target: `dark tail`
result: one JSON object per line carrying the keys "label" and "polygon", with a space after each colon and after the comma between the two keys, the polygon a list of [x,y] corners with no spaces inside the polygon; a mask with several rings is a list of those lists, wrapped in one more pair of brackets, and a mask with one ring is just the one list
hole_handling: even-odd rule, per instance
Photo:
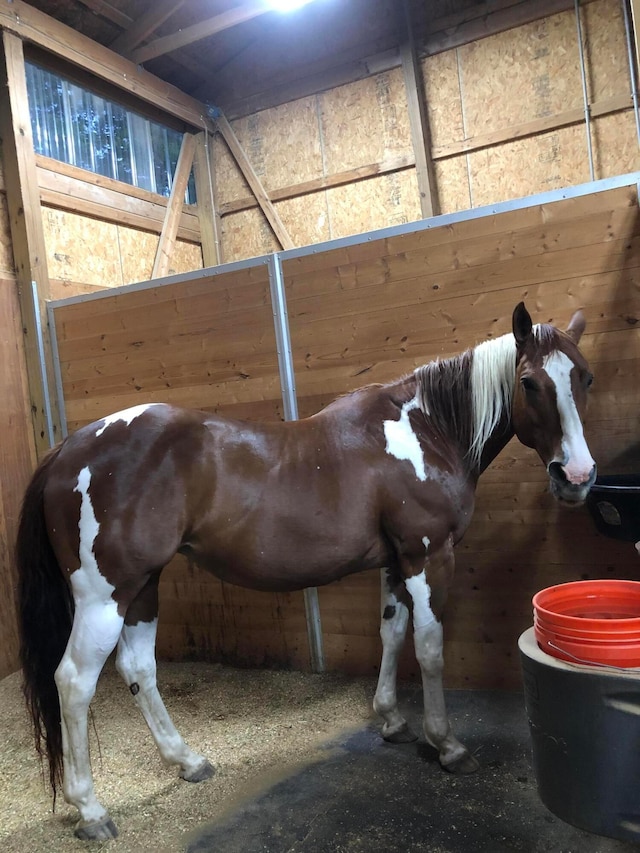
{"label": "dark tail", "polygon": [[74,606],[70,588],[61,571],[49,540],[45,523],[43,494],[51,466],[60,451],[60,445],[45,457],[38,467],[26,491],[23,502],[16,544],[16,557],[18,573],[18,613],[21,638],[20,654],[23,672],[23,689],[28,709],[32,718],[36,747],[41,759],[46,755],[49,765],[49,776],[54,796],[63,779],[61,718],[58,695],[54,675],[65,650],[71,631]]}

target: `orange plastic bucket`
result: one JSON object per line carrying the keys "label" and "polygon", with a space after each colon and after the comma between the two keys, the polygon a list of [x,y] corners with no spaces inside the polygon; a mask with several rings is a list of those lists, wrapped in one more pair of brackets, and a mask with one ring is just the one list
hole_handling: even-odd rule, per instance
{"label": "orange plastic bucket", "polygon": [[556,658],[574,663],[630,668],[640,667],[640,582],[621,580],[592,580],[566,583],[540,590],[533,598],[535,638],[542,651]]}

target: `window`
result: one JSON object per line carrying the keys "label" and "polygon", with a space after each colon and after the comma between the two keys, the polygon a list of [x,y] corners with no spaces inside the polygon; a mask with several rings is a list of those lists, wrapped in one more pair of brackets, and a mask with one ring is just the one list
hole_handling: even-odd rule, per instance
{"label": "window", "polygon": [[[35,152],[67,163],[165,196],[169,196],[183,137],[182,133],[154,122],[33,63],[26,63],[28,93]],[[195,187],[192,174],[190,178],[185,201],[195,203]]]}

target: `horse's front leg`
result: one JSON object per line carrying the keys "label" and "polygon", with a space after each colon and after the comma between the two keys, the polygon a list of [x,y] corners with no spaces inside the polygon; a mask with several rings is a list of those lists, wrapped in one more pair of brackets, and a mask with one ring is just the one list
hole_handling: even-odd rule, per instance
{"label": "horse's front leg", "polygon": [[[453,569],[453,547],[451,541],[433,562],[435,576],[427,578],[427,568],[433,564],[431,560],[424,562],[425,567],[419,573],[406,576],[405,583],[413,602],[414,642],[416,657],[420,667],[423,686],[424,708],[424,732],[427,742],[438,750],[441,765],[451,772],[470,773],[478,769],[479,764],[469,751],[453,734],[446,710],[443,686],[443,631],[440,617]],[[435,586],[433,596],[431,583]]]}
{"label": "horse's front leg", "polygon": [[383,738],[390,742],[399,743],[416,741],[417,737],[399,711],[396,692],[398,661],[405,640],[409,617],[409,611],[407,605],[402,599],[401,591],[391,589],[387,569],[382,569],[381,574],[381,616],[380,633],[383,649],[378,682],[373,704],[374,709],[384,720],[382,731]]}

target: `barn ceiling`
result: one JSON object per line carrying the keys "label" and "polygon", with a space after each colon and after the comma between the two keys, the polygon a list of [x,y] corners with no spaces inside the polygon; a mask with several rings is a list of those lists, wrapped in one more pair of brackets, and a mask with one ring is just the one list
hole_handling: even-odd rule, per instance
{"label": "barn ceiling", "polygon": [[[314,0],[308,5],[288,14],[268,10],[266,0],[27,0],[30,4],[80,33],[130,59],[157,76],[199,100],[222,108],[231,117],[241,115],[382,70],[407,35],[404,0]],[[447,24],[447,17],[478,5],[477,0],[407,0],[413,31],[419,36],[439,22]]]}

